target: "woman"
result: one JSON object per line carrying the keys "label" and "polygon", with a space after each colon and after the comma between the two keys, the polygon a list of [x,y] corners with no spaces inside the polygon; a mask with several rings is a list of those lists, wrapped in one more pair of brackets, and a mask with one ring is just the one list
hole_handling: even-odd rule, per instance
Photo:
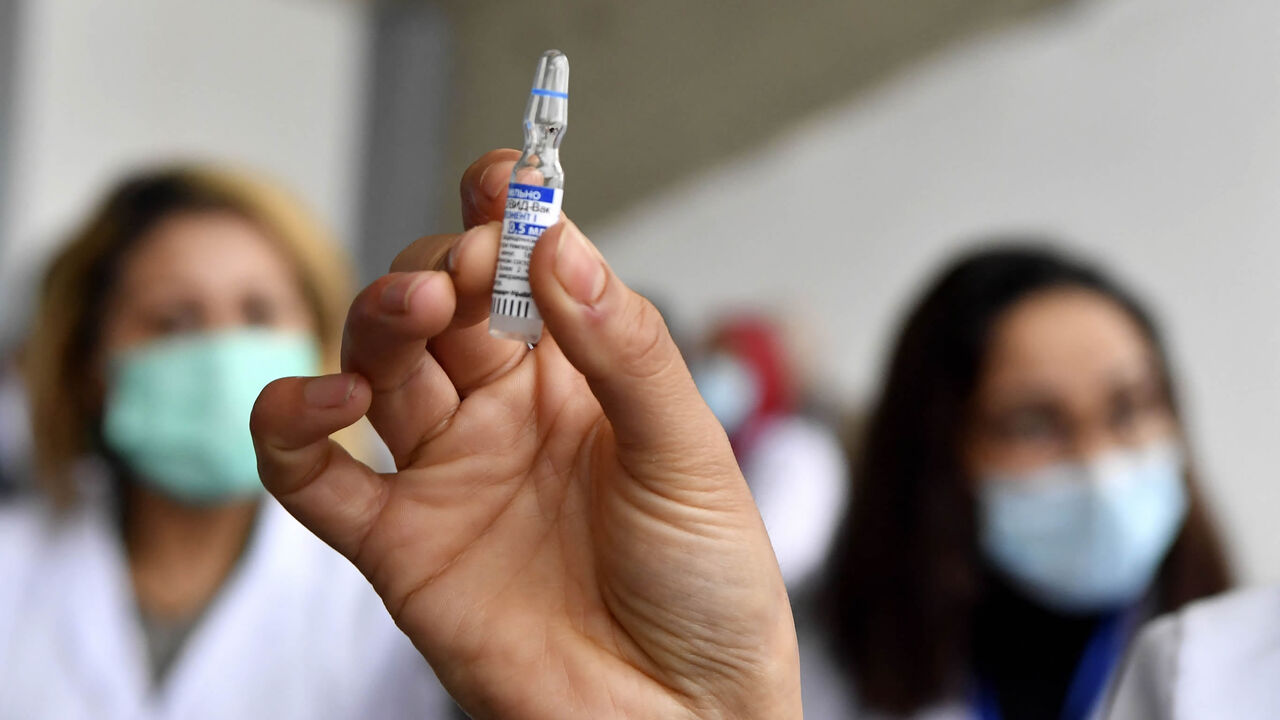
{"label": "woman", "polygon": [[[935,281],[905,323],[892,354],[888,374],[854,468],[854,501],[836,541],[820,611],[836,667],[824,682],[822,661],[813,659],[806,691],[852,687],[862,710],[896,716],[934,711],[945,717],[1083,719],[1098,714],[1115,669],[1139,621],[1228,588],[1230,578],[1221,545],[1195,483],[1166,355],[1152,318],[1130,294],[1094,267],[1037,247],[981,250],[959,260]],[[838,717],[849,700],[837,693],[824,699],[815,694],[805,705],[817,717]]]}
{"label": "woman", "polygon": [[139,175],[116,186],[50,266],[25,354],[42,499],[5,509],[0,526],[0,663],[5,678],[0,718],[383,717],[444,717],[448,703],[423,660],[387,617],[384,607],[362,578],[262,494],[248,424],[252,403],[265,383],[283,376],[309,374],[336,365],[348,287],[347,266],[316,223],[288,196],[249,175],[188,166]]}

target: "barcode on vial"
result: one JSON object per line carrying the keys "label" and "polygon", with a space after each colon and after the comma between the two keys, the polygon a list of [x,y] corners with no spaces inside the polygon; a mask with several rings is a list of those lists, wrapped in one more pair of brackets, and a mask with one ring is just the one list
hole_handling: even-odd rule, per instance
{"label": "barcode on vial", "polygon": [[517,299],[505,298],[494,298],[491,307],[491,314],[510,317],[525,318],[530,317],[533,306],[532,301],[525,299]]}

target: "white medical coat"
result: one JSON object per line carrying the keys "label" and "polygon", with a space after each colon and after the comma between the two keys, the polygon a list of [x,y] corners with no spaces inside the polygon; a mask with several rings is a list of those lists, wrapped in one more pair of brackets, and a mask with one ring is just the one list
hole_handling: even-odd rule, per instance
{"label": "white medical coat", "polygon": [[1108,717],[1112,720],[1198,720],[1212,718],[1230,718],[1234,720],[1272,720],[1280,717],[1280,587],[1241,591],[1190,605],[1177,613],[1157,619],[1143,631],[1125,669]]}
{"label": "white medical coat", "polygon": [[821,569],[845,509],[849,482],[844,450],[835,434],[819,422],[800,416],[774,418],[758,432],[751,446],[739,459],[742,470],[761,514],[787,587],[793,590],[815,579]]}
{"label": "white medical coat", "polygon": [[329,718],[449,718],[450,702],[425,662],[399,630],[364,578],[342,557],[318,540],[268,497],[264,502],[245,555],[190,633],[160,687],[152,688],[145,643],[119,533],[104,501],[87,501],[58,520],[38,501],[0,508],[0,720],[81,720],[147,720],[223,718]]}

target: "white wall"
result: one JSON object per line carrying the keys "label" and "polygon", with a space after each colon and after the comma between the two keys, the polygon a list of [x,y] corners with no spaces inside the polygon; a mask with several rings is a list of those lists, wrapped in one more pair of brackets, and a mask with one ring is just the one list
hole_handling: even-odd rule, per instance
{"label": "white wall", "polygon": [[1280,79],[1280,3],[1251,0],[1097,0],[946,52],[862,100],[832,110],[770,146],[680,185],[593,233],[627,280],[660,295],[676,316],[695,326],[728,302],[778,304],[811,312],[828,342],[834,384],[850,402],[867,399],[898,315],[931,270],[966,237],[1001,229],[1047,229],[1079,241],[1080,247],[1111,262],[1159,305],[1185,382],[1193,434],[1200,443],[1207,479],[1249,580],[1280,580],[1280,420]]}
{"label": "white wall", "polygon": [[23,0],[21,11],[10,167],[3,168],[9,191],[0,243],[0,335],[12,330],[15,307],[51,247],[119,173],[139,164],[187,156],[241,162],[266,171],[293,188],[345,236],[355,229],[368,9],[363,3],[323,0]]}

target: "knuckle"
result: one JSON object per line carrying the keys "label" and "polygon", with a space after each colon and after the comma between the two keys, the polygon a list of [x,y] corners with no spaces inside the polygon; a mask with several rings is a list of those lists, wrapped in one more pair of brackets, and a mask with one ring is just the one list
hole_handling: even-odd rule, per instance
{"label": "knuckle", "polygon": [[651,377],[665,372],[673,362],[675,354],[672,350],[672,342],[664,320],[655,306],[645,298],[635,295],[622,316],[621,330],[624,334],[619,343],[623,368],[627,374],[639,377]]}

